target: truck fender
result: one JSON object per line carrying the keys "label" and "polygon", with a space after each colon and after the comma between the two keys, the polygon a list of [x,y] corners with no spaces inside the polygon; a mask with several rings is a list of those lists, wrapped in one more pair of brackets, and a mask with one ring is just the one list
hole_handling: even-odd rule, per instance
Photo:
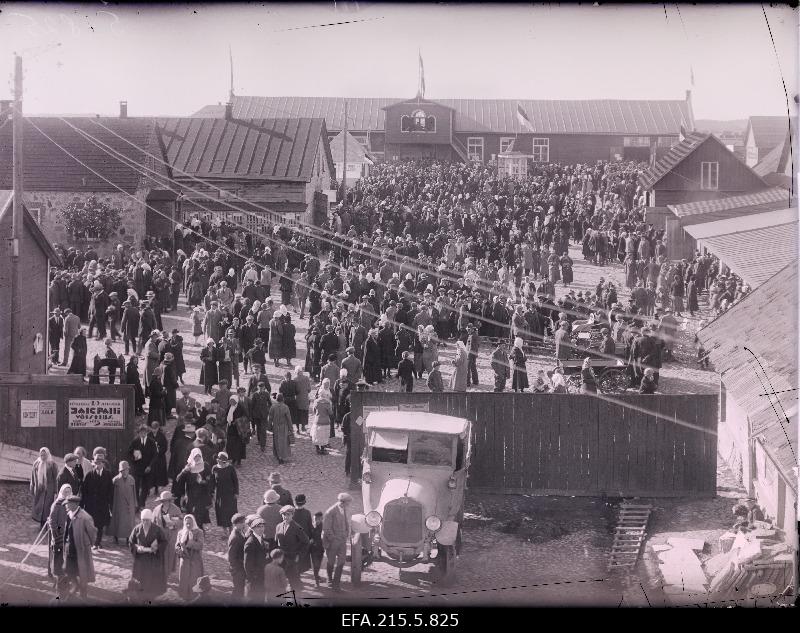
{"label": "truck fender", "polygon": [[436,534],[436,541],[442,545],[454,545],[456,540],[459,526],[457,521],[445,521],[440,529]]}
{"label": "truck fender", "polygon": [[365,515],[363,514],[353,514],[351,518],[351,528],[354,533],[370,533],[370,528],[366,522]]}

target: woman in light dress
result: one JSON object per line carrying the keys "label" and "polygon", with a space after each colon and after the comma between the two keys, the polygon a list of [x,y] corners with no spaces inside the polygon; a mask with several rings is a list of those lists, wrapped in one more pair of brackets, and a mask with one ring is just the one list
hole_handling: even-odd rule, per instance
{"label": "woman in light dress", "polygon": [[204,531],[199,528],[193,515],[189,514],[184,517],[183,526],[177,536],[175,549],[178,560],[178,593],[186,602],[193,598],[193,588],[198,578],[204,575],[204,567],[202,557],[202,551],[204,543]]}
{"label": "woman in light dress", "polygon": [[165,548],[163,559],[165,570],[165,576],[168,580],[170,575],[177,570],[177,562],[176,547],[178,535],[183,523],[181,511],[174,502],[174,497],[170,491],[163,491],[160,495],[159,499],[160,503],[153,509],[154,519],[154,524],[160,527],[167,536],[167,542]]}

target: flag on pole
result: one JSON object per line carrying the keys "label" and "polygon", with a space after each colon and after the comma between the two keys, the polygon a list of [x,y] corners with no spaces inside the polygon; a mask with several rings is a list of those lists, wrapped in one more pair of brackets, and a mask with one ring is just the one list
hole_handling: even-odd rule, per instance
{"label": "flag on pole", "polygon": [[525,110],[519,102],[517,104],[517,110],[516,114],[520,125],[528,129],[532,129],[532,125],[530,120]]}
{"label": "flag on pole", "polygon": [[424,69],[423,60],[421,56],[421,52],[419,52],[419,77],[418,94],[418,98],[424,98],[425,92],[425,86]]}

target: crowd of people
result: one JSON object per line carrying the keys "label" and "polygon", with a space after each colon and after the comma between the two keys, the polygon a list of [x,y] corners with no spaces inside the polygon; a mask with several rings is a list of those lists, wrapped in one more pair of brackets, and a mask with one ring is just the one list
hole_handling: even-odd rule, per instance
{"label": "crowd of people", "polygon": [[[60,470],[45,446],[33,466],[30,485],[33,498],[33,518],[47,531],[49,544],[48,575],[53,578],[57,603],[74,602],[76,597],[87,598],[89,585],[96,581],[93,552],[102,549],[104,532],[117,543],[122,540],[131,553],[131,577],[124,595],[127,601],[138,604],[148,603],[167,592],[170,579],[181,600],[197,604],[282,603],[287,590],[302,591],[304,574],[309,572],[317,588],[324,582],[321,573],[322,562],[326,559],[327,583],[335,592],[340,590],[350,528],[351,495],[340,493],[335,504],[312,515],[306,507],[307,495],[292,495],[282,484],[280,472],[271,472],[262,505],[243,515],[238,509],[238,478],[227,453],[218,450],[211,457],[217,464],[211,468],[205,460],[207,445],[194,445],[185,466],[172,481],[172,490],[162,490],[153,509],[142,507],[148,492],[142,488],[156,482],[144,476],[158,469],[160,429],[148,432],[143,427],[129,449],[129,460],[119,461],[118,474],[112,477],[105,448],[97,446],[90,461],[83,446],[66,455]],[[233,589],[230,595],[215,590],[205,570],[203,551],[212,504],[218,524],[226,528],[227,556]]]}
{"label": "crowd of people", "polygon": [[[171,572],[177,571],[180,596],[190,600],[196,583],[210,596],[202,562],[203,537],[212,513],[237,547],[246,542],[259,562],[230,563],[237,596],[255,573],[255,600],[279,585],[281,569],[295,588],[298,574],[320,566],[299,564],[321,548],[318,528],[323,524],[287,496],[267,502],[255,513],[263,523],[239,513],[237,471],[253,441],[265,453],[269,437],[278,466],[291,461],[295,437],[306,434],[322,456],[339,428],[343,436],[349,471],[350,393],[397,378],[400,391],[413,391],[415,381],[425,380],[429,391],[464,391],[480,382],[476,360],[485,354],[494,375],[494,391],[554,392],[570,390],[565,361],[576,359],[581,393],[603,390],[592,359],[619,358],[625,362],[628,386],[643,394],[657,391],[661,364],[671,358],[683,312],[698,312],[698,295],[708,291],[710,309],[719,314],[750,290],[707,254],[678,262],[666,261],[664,233],[645,223],[643,193],[638,187],[636,164],[543,165],[523,180],[499,179],[489,166],[408,160],[378,165],[353,187],[325,227],[271,225],[259,234],[230,223],[193,216],[167,240],[148,240],[141,250],[117,246],[108,258],[92,250],[60,249],[67,269],[52,272],[49,333],[52,363],[96,382],[106,376],[135,386],[137,414],[147,416],[113,478],[100,448],[91,461],[77,449],[60,474],[44,448],[31,476],[35,518],[51,530],[51,549],[66,561],[102,545],[103,532],[129,543],[134,561],[131,595],[164,590]],[[629,299],[625,304],[614,284],[601,278],[595,289],[575,293],[570,244],[579,245],[586,261],[596,267],[624,266]],[[164,329],[161,316],[176,309],[182,293],[191,309],[191,330]],[[187,353],[197,353],[204,403],[198,402],[185,382]],[[530,350],[553,355],[554,370],[528,375]],[[95,333],[106,349],[87,367],[88,341]],[[307,319],[305,354],[298,359],[296,322]],[[328,554],[329,577],[338,588],[340,553]],[[82,593],[89,574],[84,560],[82,574],[69,567]],[[72,522],[77,515],[88,537],[79,539]],[[170,437],[163,431],[171,418],[177,421]],[[451,361],[440,354],[445,347],[455,348]],[[157,508],[145,508],[151,494],[157,495]],[[578,341],[586,331],[592,347]],[[118,340],[124,344],[124,354],[114,350]]]}

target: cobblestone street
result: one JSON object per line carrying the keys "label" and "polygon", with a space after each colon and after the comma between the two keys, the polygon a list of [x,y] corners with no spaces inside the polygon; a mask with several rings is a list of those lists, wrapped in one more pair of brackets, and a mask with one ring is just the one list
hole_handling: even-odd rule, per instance
{"label": "cobblestone street", "polygon": [[[617,604],[622,596],[618,580],[609,576],[606,567],[611,538],[608,507],[602,499],[583,498],[498,497],[468,494],[463,547],[456,585],[443,589],[434,584],[427,564],[399,572],[385,563],[374,563],[365,574],[363,588],[337,595],[324,588],[315,589],[310,573],[304,576],[305,588],[301,600],[313,605],[354,601],[391,600],[401,604],[410,597],[451,604]],[[239,510],[248,514],[260,506],[270,472],[278,469],[292,494],[305,493],[312,513],[334,504],[337,493],[348,489],[340,436],[333,441],[329,455],[321,456],[314,453],[308,436],[299,436],[293,448],[293,461],[278,468],[269,443],[263,455],[253,443],[239,471],[240,485]],[[33,549],[22,567],[16,565],[27,553],[39,530],[29,517],[29,497],[27,485],[0,483],[0,506],[6,511],[0,529],[0,600],[16,604],[39,604],[52,599],[52,582],[46,577],[47,559],[46,541]],[[131,556],[127,549],[106,539],[102,550],[94,553],[98,579],[90,591],[90,599],[99,603],[117,603],[130,577]],[[716,373],[694,368],[691,338],[686,331],[676,350],[677,361],[667,364],[661,374],[661,390],[667,393],[717,393]],[[163,315],[164,329],[178,328],[184,337],[185,379],[198,401],[207,402],[199,383],[199,347],[193,344],[188,309],[183,299],[177,312]],[[204,556],[205,567],[215,587],[228,592],[231,587],[225,554],[226,544],[223,530],[215,525],[208,530]],[[621,265],[596,267],[583,260],[576,246],[570,252],[575,262],[575,290],[593,290],[601,275],[617,284],[621,302],[627,298]],[[528,374],[553,367],[552,346],[545,346],[528,361]],[[489,391],[492,380],[488,346],[482,346],[478,367],[481,384],[477,389]],[[308,322],[295,319],[299,364],[305,356],[305,336]],[[446,385],[451,370],[447,361],[453,357],[453,345],[439,348]],[[266,366],[274,390],[286,367]],[[157,601],[171,603],[179,601],[172,576],[168,592]],[[102,342],[90,340],[88,361],[102,349]],[[393,390],[398,387],[396,378],[378,388]],[[685,319],[692,337],[697,319]],[[360,491],[354,490],[355,508],[361,508]],[[415,382],[415,391],[427,391],[423,381]],[[118,353],[124,351],[121,341],[113,346]],[[171,433],[175,421],[170,421],[166,432]],[[156,502],[152,496],[147,504],[152,508]],[[545,530],[535,530],[540,525],[550,526]],[[566,290],[558,286],[559,297]]]}

